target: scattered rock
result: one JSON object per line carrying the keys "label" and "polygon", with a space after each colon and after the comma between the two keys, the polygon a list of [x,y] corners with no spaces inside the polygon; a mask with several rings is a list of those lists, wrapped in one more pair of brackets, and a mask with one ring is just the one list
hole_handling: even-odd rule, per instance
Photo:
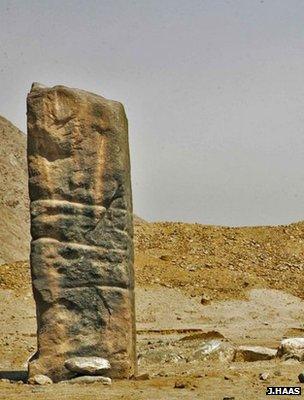
{"label": "scattered rock", "polygon": [[200,339],[204,340],[215,339],[224,339],[224,336],[220,333],[217,331],[211,330],[213,331],[203,332],[198,332],[188,335],[185,336],[178,340],[181,341],[196,340]]}
{"label": "scattered rock", "polygon": [[300,361],[304,361],[304,337],[301,337],[297,338],[293,338],[283,339],[281,342],[277,352],[277,356],[280,357],[284,358],[286,360],[292,358],[296,359]]}
{"label": "scattered rock", "polygon": [[154,363],[161,364],[170,363],[168,362],[176,363],[180,362],[184,359],[182,355],[180,354],[178,349],[169,348],[165,347],[159,347],[161,348],[151,349],[146,353],[144,357],[146,361],[149,360],[149,362]]}
{"label": "scattered rock", "polygon": [[247,361],[251,362],[263,360],[268,360],[272,359],[276,357],[277,351],[274,349],[258,346],[239,346],[236,351],[236,354],[235,361]]}
{"label": "scattered rock", "polygon": [[188,385],[188,383],[183,381],[176,381],[174,385],[174,388],[181,389],[183,389],[187,387]]}
{"label": "scattered rock", "polygon": [[72,383],[70,384],[79,383],[93,383],[97,382],[101,383],[105,385],[111,385],[112,383],[112,382],[111,378],[102,376],[98,376],[84,375],[85,376],[81,376],[68,380],[62,381],[59,383]]}
{"label": "scattered rock", "polygon": [[192,360],[218,360],[222,362],[230,362],[234,360],[235,356],[235,349],[233,345],[226,341],[218,340],[219,339],[214,339],[204,343],[192,356]]}
{"label": "scattered rock", "polygon": [[294,358],[286,358],[288,359],[283,359],[282,363],[286,365],[296,365],[300,363],[300,361],[298,359]]}
{"label": "scattered rock", "polygon": [[259,379],[265,381],[269,378],[270,375],[269,372],[263,372],[259,374]]}
{"label": "scattered rock", "polygon": [[38,385],[43,385],[52,384],[53,382],[49,377],[45,375],[37,374],[30,378],[28,381],[29,384]]}
{"label": "scattered rock", "polygon": [[150,375],[147,373],[142,373],[144,374],[137,375],[135,376],[135,380],[148,380],[150,379]]}
{"label": "scattered rock", "polygon": [[64,364],[66,368],[73,372],[76,372],[85,375],[99,375],[105,371],[111,368],[111,366],[108,360],[100,357],[74,357],[66,360]]}
{"label": "scattered rock", "polygon": [[300,373],[298,376],[299,381],[300,383],[304,383],[304,373]]}
{"label": "scattered rock", "polygon": [[0,378],[0,382],[5,383],[10,383],[11,381],[9,379],[3,378],[1,380]]}
{"label": "scattered rock", "polygon": [[203,294],[201,298],[201,303],[202,305],[206,305],[210,303],[211,301],[211,299],[208,295],[204,294]]}

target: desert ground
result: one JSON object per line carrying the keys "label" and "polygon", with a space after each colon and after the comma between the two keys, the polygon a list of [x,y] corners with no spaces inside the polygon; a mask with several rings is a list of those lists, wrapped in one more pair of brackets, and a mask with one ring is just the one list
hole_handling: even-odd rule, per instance
{"label": "desert ground", "polygon": [[[2,399],[52,399],[56,398],[73,399],[194,399],[221,399],[225,398],[246,399],[265,399],[266,386],[298,386],[298,374],[303,371],[303,364],[296,360],[234,361],[220,359],[215,353],[206,359],[199,353],[204,343],[218,338],[235,346],[244,345],[265,346],[276,349],[283,337],[300,337],[304,335],[303,302],[303,243],[304,228],[302,223],[287,226],[254,228],[228,228],[176,223],[153,223],[137,222],[135,226],[136,276],[137,346],[140,378],[128,381],[115,381],[108,387],[99,383],[89,384],[55,384],[48,386],[34,386],[23,383],[26,378],[26,361],[35,350],[36,342],[35,308],[31,292],[29,267],[27,262],[18,262],[2,265],[0,269],[0,315],[1,321],[0,352],[1,376],[0,391]],[[270,373],[265,382],[259,378],[260,373]]]}
{"label": "desert ground", "polygon": [[[233,228],[169,222],[149,223],[135,216],[135,262],[138,378],[127,381],[113,381],[111,387],[96,383],[91,384],[61,383],[44,386],[26,385],[27,360],[36,350],[36,329],[35,306],[32,296],[28,255],[30,240],[26,164],[26,140],[24,135],[8,121],[1,117],[0,122],[0,289],[0,399],[16,400],[43,399],[123,399],[142,400],[171,399],[264,399],[267,386],[300,386],[298,375],[304,371],[304,364],[294,359],[277,358],[261,361],[245,361],[231,356],[231,350],[243,345],[263,346],[276,349],[283,338],[304,337],[304,222],[284,226]],[[222,343],[226,351],[204,352],[209,343]],[[259,379],[263,372],[267,379]]]}

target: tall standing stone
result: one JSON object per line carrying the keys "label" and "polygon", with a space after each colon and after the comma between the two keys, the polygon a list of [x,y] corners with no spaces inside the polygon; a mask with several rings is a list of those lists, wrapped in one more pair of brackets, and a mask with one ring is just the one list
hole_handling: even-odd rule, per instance
{"label": "tall standing stone", "polygon": [[27,99],[29,185],[31,205],[31,266],[33,290],[36,303],[37,319],[38,350],[29,363],[29,376],[44,374],[56,381],[71,378],[72,374],[64,365],[65,360],[75,356],[95,356],[109,359],[112,368],[107,375],[118,378],[130,377],[136,370],[134,296],[132,206],[127,121],[122,104],[85,91],[59,86],[48,88],[34,83]]}

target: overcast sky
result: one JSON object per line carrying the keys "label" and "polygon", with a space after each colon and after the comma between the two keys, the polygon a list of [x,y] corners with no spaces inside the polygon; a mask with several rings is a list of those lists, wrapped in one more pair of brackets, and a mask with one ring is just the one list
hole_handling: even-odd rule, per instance
{"label": "overcast sky", "polygon": [[304,219],[304,24],[304,0],[132,0],[26,0],[12,1],[0,0],[0,113],[25,131],[25,97],[33,80],[50,86],[61,84],[89,90],[124,103],[128,115],[132,168],[134,207],[136,213],[147,220],[173,220],[223,225],[282,224]]}

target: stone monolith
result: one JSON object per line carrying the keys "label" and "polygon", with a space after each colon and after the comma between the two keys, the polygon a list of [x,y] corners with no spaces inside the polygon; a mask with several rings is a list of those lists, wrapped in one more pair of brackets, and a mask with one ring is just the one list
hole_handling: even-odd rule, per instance
{"label": "stone monolith", "polygon": [[122,104],[85,91],[59,86],[48,88],[34,83],[27,99],[29,188],[31,204],[31,267],[33,291],[36,303],[37,321],[38,350],[29,363],[29,377],[39,374],[48,375],[54,382],[69,379],[75,375],[64,366],[66,360],[75,357],[101,357],[109,360],[111,368],[106,375],[116,378],[128,378],[136,372],[133,257],[133,228],[127,119]]}

